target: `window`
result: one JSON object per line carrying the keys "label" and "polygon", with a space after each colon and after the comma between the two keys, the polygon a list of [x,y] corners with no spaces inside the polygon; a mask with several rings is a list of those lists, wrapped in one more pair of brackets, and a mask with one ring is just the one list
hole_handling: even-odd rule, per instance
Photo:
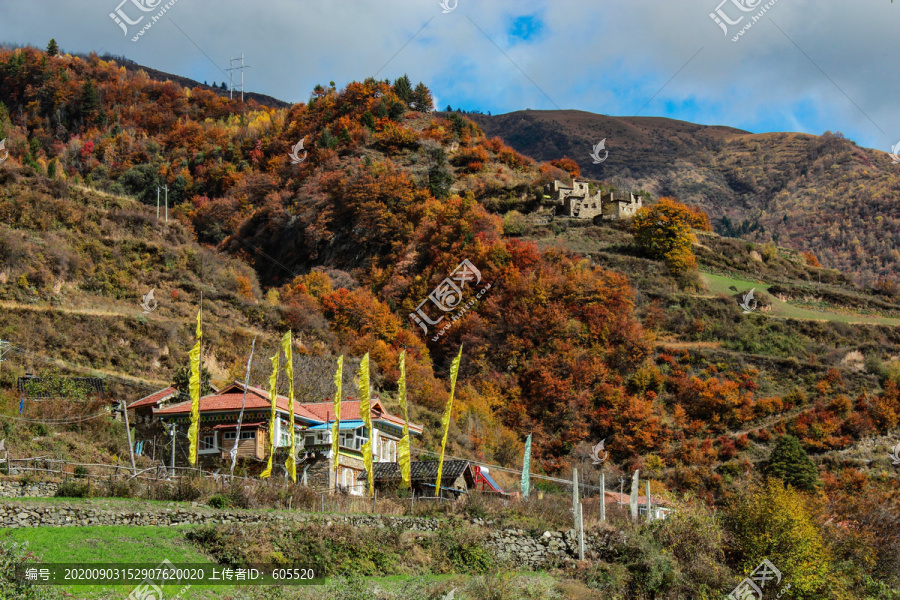
{"label": "window", "polygon": [[[255,431],[251,430],[252,431],[241,431],[240,440],[255,439]],[[224,440],[234,440],[236,436],[236,430],[231,432],[224,432],[223,437]]]}
{"label": "window", "polygon": [[200,437],[200,446],[198,450],[200,452],[211,452],[216,450],[215,437],[214,432],[209,434],[202,434]]}

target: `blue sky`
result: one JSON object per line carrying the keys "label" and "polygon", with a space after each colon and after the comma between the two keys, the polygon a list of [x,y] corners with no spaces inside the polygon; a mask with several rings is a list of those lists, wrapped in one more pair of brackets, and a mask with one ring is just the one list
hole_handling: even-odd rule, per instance
{"label": "blue sky", "polygon": [[[894,49],[900,25],[900,4],[884,0],[860,0],[856,2],[787,0],[617,0],[587,1],[437,0],[268,0],[264,3],[229,0],[177,0],[135,43],[129,38],[166,4],[160,0],[0,0],[0,41],[43,46],[53,36],[66,51],[121,54],[147,66],[209,82],[222,82],[230,55],[246,55],[246,88],[293,102],[306,101],[314,85],[334,80],[339,86],[370,76],[393,79],[404,73],[430,86],[440,109],[449,105],[498,114],[517,110],[566,108],[619,116],[662,116],[706,124],[727,125],[753,131],[841,132],[861,145],[887,151],[900,139],[900,113],[894,107],[900,95],[900,66]],[[132,21],[127,34],[109,16],[118,9]],[[749,24],[736,43],[731,39]]]}

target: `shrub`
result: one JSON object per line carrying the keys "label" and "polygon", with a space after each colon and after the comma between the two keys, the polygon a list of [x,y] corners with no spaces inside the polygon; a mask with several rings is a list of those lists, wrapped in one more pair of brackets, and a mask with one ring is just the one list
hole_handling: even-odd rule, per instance
{"label": "shrub", "polygon": [[221,509],[231,507],[231,501],[230,497],[220,494],[216,494],[211,497],[208,502],[209,506],[214,508]]}
{"label": "shrub", "polygon": [[38,562],[33,554],[27,550],[27,542],[20,544],[3,539],[0,543],[0,598],[5,598],[23,600],[42,599],[49,600],[62,597],[55,586],[37,585],[35,582],[16,577],[16,570],[29,564]]}
{"label": "shrub", "polygon": [[57,497],[82,498],[90,497],[90,485],[88,481],[84,483],[73,481],[68,481],[61,483],[55,495]]}
{"label": "shrub", "polygon": [[524,232],[526,223],[525,218],[520,212],[513,210],[503,216],[503,229],[505,235],[516,236],[520,235]]}
{"label": "shrub", "polygon": [[81,466],[80,465],[75,467],[74,472],[74,476],[77,478],[84,478],[88,473],[87,467]]}

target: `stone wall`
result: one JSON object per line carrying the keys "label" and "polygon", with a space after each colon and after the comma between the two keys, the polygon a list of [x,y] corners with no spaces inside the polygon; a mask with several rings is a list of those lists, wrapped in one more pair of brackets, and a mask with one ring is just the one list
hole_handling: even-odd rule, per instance
{"label": "stone wall", "polygon": [[0,480],[0,497],[5,498],[28,497],[51,497],[56,494],[59,484],[50,482],[24,483],[14,480]]}
{"label": "stone wall", "polygon": [[[224,524],[299,524],[317,522],[327,525],[346,524],[356,527],[381,528],[387,527],[426,532],[439,532],[446,527],[446,522],[436,518],[369,515],[350,515],[255,512],[246,510],[219,510],[193,503],[190,507],[182,506],[167,508],[142,506],[139,510],[124,508],[113,508],[97,504],[80,502],[37,503],[17,500],[0,501],[0,528],[87,526],[127,525],[150,526]],[[577,557],[577,542],[574,529],[563,532],[547,531],[540,536],[520,529],[496,529],[492,522],[476,519],[470,522],[484,531],[484,545],[495,553],[498,558],[509,560],[518,565],[538,568],[555,565]],[[586,558],[595,559],[622,534],[610,528],[589,533],[585,536]],[[45,483],[34,486],[53,486]]]}

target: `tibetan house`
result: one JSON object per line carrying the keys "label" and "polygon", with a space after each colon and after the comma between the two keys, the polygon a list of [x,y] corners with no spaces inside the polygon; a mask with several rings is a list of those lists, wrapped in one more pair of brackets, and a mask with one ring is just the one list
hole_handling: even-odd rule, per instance
{"label": "tibetan house", "polygon": [[[333,466],[331,431],[334,421],[333,402],[300,403],[295,400],[293,405],[298,482],[322,490],[335,488],[356,495],[363,495],[366,487],[357,485],[358,475],[364,472],[362,446],[368,438],[359,410],[360,401],[344,400],[341,405],[342,418],[339,427],[339,468],[336,476]],[[214,393],[200,398],[200,413],[198,458],[203,470],[227,470],[230,464],[230,452],[237,436],[237,423],[243,401],[244,409],[237,449],[238,460],[248,475],[257,475],[264,469],[268,458],[269,430],[271,399],[267,390],[247,385],[245,398],[243,383],[235,382]],[[149,420],[156,426],[137,431],[137,441],[144,441],[144,452],[170,465],[170,426],[174,425],[176,432],[175,466],[188,466],[188,446],[187,433],[190,422],[191,401],[178,401],[174,389],[168,388],[129,405],[141,424]],[[375,463],[397,460],[398,444],[402,436],[403,420],[387,412],[376,397],[370,402],[373,431],[373,459]],[[290,448],[289,399],[279,394],[276,403],[274,475],[286,475],[284,464]],[[410,436],[421,435],[422,426],[409,424]]]}

